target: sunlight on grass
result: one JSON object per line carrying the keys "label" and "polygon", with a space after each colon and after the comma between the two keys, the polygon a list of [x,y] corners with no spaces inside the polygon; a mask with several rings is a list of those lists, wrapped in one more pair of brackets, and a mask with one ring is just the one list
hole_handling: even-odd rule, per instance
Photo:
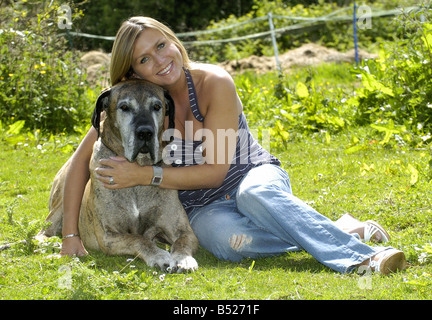
{"label": "sunlight on grass", "polygon": [[[348,212],[360,219],[374,219],[387,228],[393,239],[390,245],[404,250],[412,266],[407,271],[387,277],[372,274],[369,279],[355,273],[348,275],[338,274],[320,264],[308,254],[303,252],[291,253],[276,257],[232,263],[218,260],[201,248],[195,257],[201,268],[194,274],[167,274],[147,266],[141,261],[120,257],[109,257],[97,252],[91,252],[89,257],[78,259],[66,258],[56,259],[49,256],[58,251],[59,240],[55,238],[48,244],[18,245],[1,253],[0,292],[2,299],[230,299],[426,299],[432,284],[430,260],[418,261],[426,251],[427,243],[432,243],[430,179],[422,168],[426,168],[429,157],[424,155],[424,151],[402,151],[374,146],[361,152],[349,154],[344,152],[350,138],[344,134],[333,136],[330,146],[318,135],[291,142],[286,150],[277,153],[291,177],[294,193],[330,218],[335,219]],[[24,232],[37,232],[47,212],[47,202],[52,178],[69,155],[56,151],[53,146],[46,145],[47,152],[43,153],[36,147],[11,148],[4,144],[0,157],[2,165],[0,180],[2,198],[0,205],[1,243],[20,240]],[[420,170],[416,184],[411,184],[410,165]],[[371,285],[370,289],[359,285],[367,279]]]}
{"label": "sunlight on grass", "polygon": [[[370,127],[349,126],[347,120],[342,128],[331,123],[330,110],[324,123],[314,118],[303,127],[302,119],[307,115],[296,110],[280,111],[290,105],[281,103],[285,99],[296,99],[296,82],[309,83],[309,94],[326,97],[327,101],[338,101],[351,92],[355,85],[345,65],[323,65],[315,68],[293,70],[284,80],[285,98],[276,98],[278,81],[277,75],[271,73],[258,77],[252,74],[238,76],[239,95],[245,100],[245,112],[251,128],[256,130],[261,141],[263,129],[269,129],[271,141],[268,145],[272,153],[279,157],[290,176],[294,194],[331,219],[336,220],[345,213],[350,213],[361,220],[373,219],[385,227],[392,237],[391,245],[404,251],[410,264],[409,270],[388,277],[366,274],[341,275],[323,266],[306,252],[287,253],[280,256],[232,263],[219,260],[201,248],[196,255],[199,266],[198,272],[187,274],[168,274],[147,266],[141,261],[132,257],[110,257],[98,252],[92,252],[85,258],[56,258],[52,255],[59,252],[61,240],[55,237],[44,243],[32,242],[32,237],[39,231],[48,212],[48,198],[53,178],[57,171],[70,156],[82,137],[59,135],[45,138],[36,133],[27,133],[5,134],[6,128],[2,130],[0,158],[0,244],[28,240],[0,253],[0,299],[195,299],[261,299],[284,300],[323,299],[429,299],[432,286],[431,248],[432,238],[432,202],[430,161],[431,154],[427,144],[420,148],[412,148],[392,137],[386,144],[380,143],[384,135]],[[349,119],[349,110],[340,110],[345,116]],[[311,88],[312,78],[315,84],[315,92]]]}

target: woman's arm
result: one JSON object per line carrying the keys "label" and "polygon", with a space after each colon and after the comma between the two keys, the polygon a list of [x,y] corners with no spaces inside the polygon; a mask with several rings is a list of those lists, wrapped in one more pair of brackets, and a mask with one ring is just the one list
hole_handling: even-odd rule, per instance
{"label": "woman's arm", "polygon": [[[169,167],[164,169],[162,182],[160,188],[183,190],[190,190],[204,188],[217,188],[223,183],[232,161],[236,147],[236,136],[238,128],[238,118],[241,111],[241,103],[238,97],[233,79],[226,73],[209,73],[203,83],[209,103],[207,105],[204,123],[204,133],[203,154],[205,163],[200,165],[176,168]],[[153,176],[153,169],[149,167],[141,167],[135,163],[131,163],[120,157],[99,161],[103,167],[96,169],[100,180],[108,189],[115,189],[140,185],[149,185]],[[115,184],[109,186],[109,179],[112,175]]]}
{"label": "woman's arm", "polygon": [[[71,158],[71,162],[66,174],[63,199],[63,225],[62,232],[63,236],[78,233],[78,225],[80,209],[81,204],[84,191],[89,178],[89,164],[92,153],[93,146],[97,138],[97,131],[92,127],[84,138]],[[72,237],[63,240],[63,244],[61,254],[75,255],[79,256],[87,254],[87,253],[79,237]]]}

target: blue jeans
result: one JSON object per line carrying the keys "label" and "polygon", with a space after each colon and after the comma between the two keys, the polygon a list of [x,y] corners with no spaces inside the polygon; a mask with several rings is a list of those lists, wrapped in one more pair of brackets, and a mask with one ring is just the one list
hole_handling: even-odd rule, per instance
{"label": "blue jeans", "polygon": [[388,249],[384,247],[372,247],[361,242],[355,237],[339,229],[333,222],[293,195],[288,174],[277,165],[265,164],[251,170],[243,179],[236,190],[217,200],[203,207],[195,208],[189,215],[191,225],[202,247],[221,259],[233,261],[239,261],[244,258],[256,258],[276,255],[291,251],[305,250],[323,264],[341,273],[347,273],[353,270],[355,266],[382,251]]}

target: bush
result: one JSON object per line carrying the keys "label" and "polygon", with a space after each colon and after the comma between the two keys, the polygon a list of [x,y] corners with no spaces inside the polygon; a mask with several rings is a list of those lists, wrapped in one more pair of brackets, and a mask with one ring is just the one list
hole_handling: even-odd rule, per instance
{"label": "bush", "polygon": [[[14,2],[13,6],[1,6],[0,9],[3,22],[0,32],[0,121],[7,125],[20,120],[25,120],[25,128],[34,130],[38,129],[44,132],[73,132],[78,124],[82,123],[83,119],[88,118],[91,107],[88,97],[88,91],[85,81],[85,76],[80,67],[77,53],[69,50],[68,45],[64,38],[57,33],[66,31],[59,29],[57,22],[59,5],[58,1],[53,1],[49,4],[29,4],[25,1]],[[76,9],[73,14],[73,18],[78,18],[81,14]]]}
{"label": "bush", "polygon": [[235,77],[237,89],[244,106],[244,110],[251,128],[257,130],[257,139],[262,139],[263,130],[268,130],[271,137],[270,148],[282,152],[289,147],[289,142],[303,135],[316,134],[323,137],[325,142],[330,142],[331,135],[346,130],[352,123],[353,113],[347,100],[352,99],[355,84],[349,67],[345,64],[324,64],[306,68],[300,68],[292,70],[289,75],[281,76],[276,73],[259,74],[252,72],[246,72]]}
{"label": "bush", "polygon": [[[426,22],[431,20],[430,7],[425,7],[417,12],[406,13],[400,16],[397,23],[398,31],[401,37],[393,42],[385,43],[380,52],[380,58],[376,60],[365,61],[356,71],[362,80],[363,87],[357,90],[357,109],[356,122],[362,125],[371,125],[376,129],[385,133],[388,138],[394,133],[408,142],[418,144],[431,140],[432,119],[432,24]],[[411,134],[407,134],[406,130],[421,139],[412,141]]]}

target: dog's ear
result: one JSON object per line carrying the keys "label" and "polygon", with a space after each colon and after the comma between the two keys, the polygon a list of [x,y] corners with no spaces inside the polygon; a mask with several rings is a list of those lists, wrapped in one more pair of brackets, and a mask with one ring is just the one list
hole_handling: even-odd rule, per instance
{"label": "dog's ear", "polygon": [[169,93],[165,89],[164,94],[166,106],[166,114],[169,118],[169,129],[174,128],[175,126],[175,105],[173,100]]}
{"label": "dog's ear", "polygon": [[93,126],[97,131],[99,137],[100,131],[100,124],[101,112],[106,109],[109,104],[109,99],[111,92],[111,88],[109,88],[102,91],[98,98],[92,115],[91,122]]}

